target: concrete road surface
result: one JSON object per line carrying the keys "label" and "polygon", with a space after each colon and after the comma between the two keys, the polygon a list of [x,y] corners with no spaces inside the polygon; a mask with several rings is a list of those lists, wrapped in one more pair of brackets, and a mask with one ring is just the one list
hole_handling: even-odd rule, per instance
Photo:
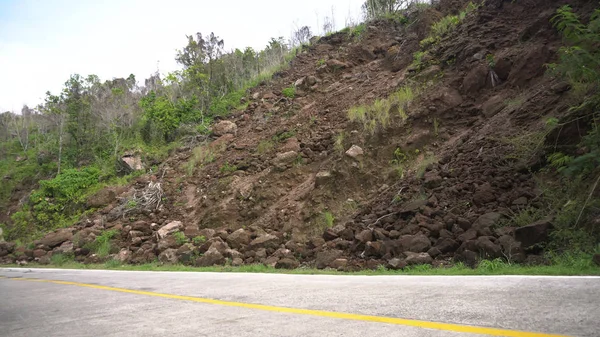
{"label": "concrete road surface", "polygon": [[600,277],[499,277],[375,276],[324,276],[260,274],[102,271],[33,269],[0,269],[0,336],[221,336],[386,336],[513,336],[520,337],[583,336],[600,337]]}

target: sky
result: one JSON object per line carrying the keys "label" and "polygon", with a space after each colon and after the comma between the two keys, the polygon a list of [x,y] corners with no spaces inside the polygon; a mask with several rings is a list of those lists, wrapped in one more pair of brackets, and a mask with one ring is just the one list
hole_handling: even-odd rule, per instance
{"label": "sky", "polygon": [[226,50],[250,46],[257,50],[263,49],[271,37],[283,36],[288,40],[294,28],[308,25],[316,35],[321,31],[325,16],[335,16],[336,29],[342,29],[349,18],[359,22],[361,5],[364,0],[232,0],[226,1],[208,0],[5,0],[0,0],[0,111],[20,111],[24,103],[32,107],[42,102],[47,90],[57,94],[69,76],[76,73],[83,75],[94,74],[105,80],[134,74],[139,83],[158,70],[163,74],[180,68],[174,60],[176,50],[186,46],[186,36],[199,32],[206,34],[212,32],[224,39]]}

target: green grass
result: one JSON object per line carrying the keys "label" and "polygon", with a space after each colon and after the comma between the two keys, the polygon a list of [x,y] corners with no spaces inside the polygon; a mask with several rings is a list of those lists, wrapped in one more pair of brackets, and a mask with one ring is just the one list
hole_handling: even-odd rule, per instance
{"label": "green grass", "polygon": [[282,93],[285,97],[293,99],[294,98],[296,94],[296,90],[295,87],[291,86],[282,90]]}
{"label": "green grass", "polygon": [[105,257],[109,255],[112,249],[112,244],[111,246],[110,240],[118,234],[119,232],[115,230],[105,230],[101,235],[97,237],[93,243],[87,245],[88,250],[89,249],[100,257]]}
{"label": "green grass", "polygon": [[[292,270],[282,270],[260,264],[247,265],[239,267],[224,266],[202,267],[195,267],[180,265],[164,265],[157,263],[151,263],[139,265],[125,265],[112,261],[102,264],[93,264],[87,265],[76,262],[67,262],[61,265],[45,265],[29,264],[27,268],[35,267],[42,268],[87,269],[97,269],[143,271],[205,272],[266,273],[324,275],[428,275],[448,276],[469,275],[548,275],[553,276],[600,275],[600,267],[593,265],[590,255],[565,255],[554,258],[554,264],[547,266],[528,266],[508,263],[500,260],[482,261],[477,268],[470,268],[460,263],[444,268],[435,268],[429,265],[421,265],[409,267],[402,270],[389,270],[383,267],[373,270],[364,270],[353,272],[343,272],[331,269],[321,270],[309,268],[300,268]],[[19,267],[16,265],[8,265],[5,267]]]}

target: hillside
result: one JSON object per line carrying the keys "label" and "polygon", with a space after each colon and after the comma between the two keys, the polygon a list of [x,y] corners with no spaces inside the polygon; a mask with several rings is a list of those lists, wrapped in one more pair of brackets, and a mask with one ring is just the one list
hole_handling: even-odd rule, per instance
{"label": "hillside", "polygon": [[[297,50],[288,65],[244,92],[239,109],[214,117],[211,134],[189,136],[165,158],[142,163],[152,169],[142,172],[125,186],[108,186],[85,198],[89,210],[72,226],[57,229],[26,244],[0,243],[0,263],[53,262],[57,256],[68,256],[85,263],[113,262],[139,264],[156,261],[200,266],[253,264],[259,263],[282,268],[314,267],[347,270],[384,267],[398,269],[411,265],[447,266],[460,262],[473,266],[483,259],[501,259],[511,263],[550,264],[552,254],[596,254],[600,236],[600,193],[597,163],[598,78],[581,80],[572,71],[560,72],[568,60],[562,48],[574,42],[552,21],[560,7],[568,2],[586,23],[597,6],[587,1],[549,1],[545,0],[487,1],[482,5],[456,0],[429,6],[417,6],[317,39]],[[27,191],[15,189],[9,210],[17,210]],[[590,24],[595,40],[587,50],[597,56],[598,30]],[[2,218],[9,232],[12,221],[3,214]],[[585,47],[586,40],[582,37],[573,43]],[[600,75],[597,62],[591,70]]]}

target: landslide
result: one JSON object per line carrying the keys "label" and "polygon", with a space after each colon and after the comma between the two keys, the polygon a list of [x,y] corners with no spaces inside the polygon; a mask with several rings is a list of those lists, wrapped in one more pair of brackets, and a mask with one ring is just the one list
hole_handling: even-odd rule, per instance
{"label": "landslide", "polygon": [[[501,258],[516,262],[541,262],[539,244],[545,241],[552,226],[549,218],[516,229],[506,220],[524,209],[541,208],[541,192],[533,174],[543,165],[542,153],[536,150],[535,143],[544,140],[547,118],[562,119],[570,113],[569,86],[545,74],[544,65],[553,61],[562,41],[549,21],[563,1],[528,0],[524,1],[494,1],[469,12],[455,28],[431,46],[422,47],[420,41],[430,36],[432,24],[449,15],[457,14],[468,6],[466,1],[444,1],[433,7],[404,13],[406,20],[380,20],[367,23],[364,31],[347,30],[322,38],[300,51],[288,67],[246,93],[247,108],[216,122],[211,139],[195,141],[176,151],[155,173],[142,176],[130,188],[102,191],[92,203],[105,206],[72,228],[60,229],[35,242],[34,247],[6,247],[5,262],[28,261],[50,262],[52,254],[73,254],[78,262],[95,263],[112,259],[136,264],[156,261],[200,266],[262,263],[280,268],[314,267],[352,270],[382,266],[397,268],[415,264],[449,265],[461,260],[472,266],[484,258]],[[371,107],[410,87],[412,99],[385,107],[390,119],[385,125],[350,120],[348,111],[357,106]],[[132,206],[131,201],[159,196],[161,201],[145,208]],[[98,241],[109,242],[107,253],[98,254]]]}

